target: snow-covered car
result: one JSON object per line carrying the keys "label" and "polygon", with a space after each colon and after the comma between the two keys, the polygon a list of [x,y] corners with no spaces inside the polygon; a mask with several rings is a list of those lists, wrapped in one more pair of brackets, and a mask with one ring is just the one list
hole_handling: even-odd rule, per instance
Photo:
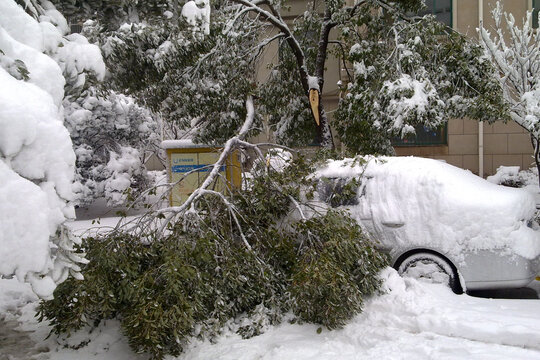
{"label": "snow-covered car", "polygon": [[318,198],[333,207],[347,209],[353,217],[390,256],[392,265],[401,274],[448,283],[457,294],[464,290],[525,287],[534,280],[540,269],[540,230],[535,220],[535,203],[531,195],[522,189],[504,187],[490,183],[468,171],[460,169],[437,160],[411,157],[382,157],[378,158],[361,158],[330,161],[314,174],[319,179]]}

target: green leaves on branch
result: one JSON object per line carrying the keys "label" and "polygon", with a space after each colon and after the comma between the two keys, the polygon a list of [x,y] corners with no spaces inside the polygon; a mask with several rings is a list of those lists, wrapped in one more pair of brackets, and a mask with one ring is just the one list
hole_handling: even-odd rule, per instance
{"label": "green leaves on branch", "polygon": [[116,233],[100,238],[86,238],[83,244],[90,263],[83,268],[84,281],[69,279],[57,288],[54,300],[43,302],[39,309],[41,318],[49,319],[56,333],[72,332],[87,324],[94,326],[104,319],[116,318],[121,321],[123,331],[135,351],[151,353],[156,358],[180,353],[190,337],[197,336],[211,339],[227,328],[247,337],[259,334],[269,325],[281,322],[285,313],[292,311],[299,320],[319,323],[331,329],[340,327],[361,310],[364,298],[376,292],[380,284],[377,274],[387,263],[387,259],[376,250],[355,221],[342,212],[326,210],[303,221],[291,221],[291,212],[296,209],[289,198],[312,198],[316,184],[305,177],[314,170],[312,164],[299,159],[282,172],[272,172],[254,178],[250,191],[239,191],[230,198],[245,237],[251,249],[245,246],[238,228],[231,218],[228,207],[215,197],[207,197],[196,205],[196,216],[187,223],[177,222],[169,235],[149,240],[123,233]]}
{"label": "green leaves on branch", "polygon": [[350,318],[362,311],[363,300],[366,296],[374,293],[379,287],[380,283],[376,277],[377,271],[387,265],[387,259],[375,250],[355,223],[355,221],[342,213],[330,210],[325,216],[314,218],[297,225],[298,233],[307,240],[314,237],[319,240],[306,248],[297,262],[290,287],[291,296],[295,301],[293,310],[300,318],[308,321],[322,324],[331,329],[343,327]]}
{"label": "green leaves on branch", "polygon": [[354,81],[349,84],[348,91],[338,110],[336,128],[344,143],[352,150],[362,153],[387,153],[392,151],[389,140],[393,137],[405,137],[415,132],[415,126],[420,125],[433,128],[441,126],[451,118],[469,117],[481,121],[493,121],[506,117],[506,111],[500,87],[493,76],[494,70],[480,46],[467,37],[449,29],[429,15],[417,20],[407,21],[381,13],[373,13],[362,16],[363,33],[358,34],[349,54],[349,59],[354,65]]}

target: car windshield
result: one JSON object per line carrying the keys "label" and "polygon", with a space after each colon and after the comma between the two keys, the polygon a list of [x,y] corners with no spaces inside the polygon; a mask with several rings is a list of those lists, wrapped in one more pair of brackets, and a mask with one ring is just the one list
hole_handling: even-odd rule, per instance
{"label": "car windshield", "polygon": [[323,201],[332,207],[347,206],[358,205],[359,201],[358,196],[358,191],[360,184],[360,179],[356,178],[321,178],[318,185],[318,192],[320,200]]}

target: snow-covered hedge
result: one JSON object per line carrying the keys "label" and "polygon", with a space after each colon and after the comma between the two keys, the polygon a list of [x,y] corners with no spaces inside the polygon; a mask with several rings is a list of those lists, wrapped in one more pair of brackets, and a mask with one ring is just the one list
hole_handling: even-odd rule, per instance
{"label": "snow-covered hedge", "polygon": [[63,101],[65,80],[62,69],[78,65],[78,60],[85,57],[66,52],[71,42],[62,36],[67,32],[67,21],[45,0],[39,9],[29,5],[28,11],[36,17],[31,16],[13,0],[2,0],[0,4],[0,262],[0,275],[16,275],[19,280],[30,282],[35,292],[42,297],[50,297],[57,282],[63,281],[71,268],[72,275],[79,278],[77,262],[82,261],[73,251],[73,239],[62,225],[66,219],[74,217],[72,182],[74,176],[75,156],[69,134],[63,123]]}

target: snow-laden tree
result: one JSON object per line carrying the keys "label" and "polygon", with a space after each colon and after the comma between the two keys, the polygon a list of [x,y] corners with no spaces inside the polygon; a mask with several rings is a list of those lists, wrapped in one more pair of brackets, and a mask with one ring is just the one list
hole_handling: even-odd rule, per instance
{"label": "snow-laden tree", "polygon": [[[504,112],[497,83],[490,76],[493,68],[481,55],[481,49],[464,36],[445,28],[431,17],[420,18],[409,16],[422,8],[424,2],[414,0],[402,1],[360,0],[349,6],[343,1],[324,1],[306,5],[306,11],[290,21],[285,21],[286,3],[251,0],[230,0],[236,7],[236,13],[229,22],[228,29],[244,21],[246,14],[251,14],[272,30],[260,35],[258,45],[252,49],[258,52],[272,42],[279,42],[279,57],[272,66],[268,82],[259,84],[258,92],[263,112],[269,121],[278,142],[290,145],[309,144],[316,136],[323,147],[334,147],[331,129],[321,96],[325,83],[324,75],[330,50],[355,64],[356,75],[349,86],[347,100],[339,105],[339,122],[336,127],[344,141],[353,151],[379,151],[390,143],[388,139],[395,135],[402,136],[414,132],[414,125],[421,124],[437,127],[452,117],[468,116],[481,120],[490,120]],[[358,147],[358,139],[363,139],[368,148]],[[339,35],[339,40],[331,40],[331,31]],[[312,98],[318,98],[318,102],[309,103]]]}
{"label": "snow-laden tree", "polygon": [[[344,1],[324,1],[306,5],[306,11],[291,20],[285,20],[287,5],[280,2],[237,0],[171,2],[163,0],[145,4],[128,1],[103,2],[86,0],[55,0],[58,5],[71,12],[74,18],[94,20],[85,23],[84,34],[100,45],[111,74],[107,83],[117,91],[134,97],[162,118],[169,136],[173,138],[190,137],[199,142],[222,144],[238,130],[245,115],[243,101],[250,94],[257,94],[261,106],[261,115],[266,118],[278,142],[287,145],[306,145],[317,137],[322,146],[333,147],[333,140],[322,97],[325,84],[324,75],[329,52],[336,52],[340,57],[358,65],[351,77],[348,100],[342,104],[337,129],[346,144],[356,151],[380,151],[389,146],[388,138],[413,133],[415,124],[426,124],[435,128],[452,116],[461,116],[465,113],[474,118],[487,119],[501,110],[497,102],[497,88],[487,75],[490,65],[483,62],[478,49],[464,37],[439,25],[431,18],[422,19],[408,16],[424,6],[421,0],[388,1],[384,0],[360,0],[348,7]],[[258,85],[254,78],[254,69],[266,47],[279,41],[279,57],[272,62],[269,80]],[[261,131],[260,119],[256,116],[253,132]],[[109,11],[116,11],[119,20],[113,20],[105,15]],[[310,97],[319,99],[314,112],[311,106]],[[86,9],[78,14],[72,9],[78,4]],[[369,77],[361,66],[375,69]],[[331,32],[341,35],[339,40],[331,40]],[[412,106],[411,98],[423,100]],[[357,139],[363,139],[365,146],[359,147]]]}
{"label": "snow-laden tree", "polygon": [[[118,92],[132,96],[162,119],[166,136],[173,138],[190,137],[200,142],[222,144],[238,130],[246,114],[244,104],[246,96],[254,91],[254,63],[256,56],[250,51],[259,35],[258,21],[247,16],[244,21],[225,33],[227,22],[234,14],[234,7],[227,1],[213,2],[212,22],[208,22],[210,2],[191,1],[180,5],[166,2],[159,12],[140,12],[140,22],[125,23],[113,29],[106,19],[98,17],[85,23],[83,34],[100,45],[111,75],[107,80],[108,86]],[[199,32],[199,23],[203,31]]]}
{"label": "snow-laden tree", "polygon": [[[278,140],[295,145],[301,139],[311,141],[308,130],[315,128],[321,145],[331,148],[332,142],[330,127],[321,97],[325,82],[324,73],[330,48],[355,66],[355,74],[350,74],[347,101],[340,102],[337,129],[344,142],[354,151],[380,152],[382,148],[388,148],[390,137],[414,132],[413,125],[424,123],[435,127],[453,116],[461,116],[465,113],[483,119],[500,110],[496,84],[484,76],[489,72],[489,64],[484,64],[478,56],[482,52],[463,36],[451,31],[436,23],[432,17],[423,18],[410,16],[423,7],[423,1],[358,0],[350,7],[343,1],[326,1],[310,4],[306,10],[291,23],[283,19],[284,4],[274,2],[251,0],[231,0],[241,5],[238,13],[252,12],[274,28],[273,36],[266,38],[265,42],[280,41],[280,58],[272,70],[269,82],[261,87],[261,97]],[[312,112],[309,100],[312,95],[319,98],[318,107]],[[338,41],[330,40],[332,30],[340,36]],[[365,145],[359,146],[361,140]]]}
{"label": "snow-laden tree", "polygon": [[417,124],[436,129],[452,118],[467,117],[482,121],[493,121],[504,116],[505,108],[499,85],[493,75],[493,68],[484,54],[481,47],[466,37],[438,22],[431,16],[400,19],[399,14],[382,10],[367,12],[362,17],[364,26],[359,29],[349,29],[347,38],[351,44],[348,59],[352,65],[352,80],[348,85],[347,92],[339,107],[336,128],[343,142],[354,152],[393,154],[390,139],[414,135]]}
{"label": "snow-laden tree", "polygon": [[159,140],[157,123],[147,109],[138,105],[133,98],[110,90],[100,91],[94,86],[90,86],[79,94],[67,96],[64,100],[64,118],[72,140],[76,156],[76,193],[79,204],[91,203],[96,199],[104,197],[110,205],[119,205],[153,185],[148,177],[144,162],[152,153],[156,152]]}
{"label": "snow-laden tree", "polygon": [[[134,98],[110,89],[104,82],[106,71],[100,50],[97,46],[89,43],[86,37],[74,33],[64,36],[70,42],[59,50],[63,58],[56,59],[62,68],[65,79],[64,118],[71,137],[77,158],[76,165],[76,195],[78,204],[88,204],[99,198],[105,198],[110,205],[117,205],[123,203],[130,197],[151,186],[144,163],[150,154],[158,152],[159,140],[159,131],[156,119],[149,110],[139,104]],[[98,14],[97,9],[104,8],[99,14],[104,17],[112,10],[118,17],[111,17],[108,21],[119,21],[124,15],[126,19],[139,12],[133,2],[112,1],[106,3],[102,1],[55,1],[61,10],[69,14],[71,21],[77,22],[90,14]],[[99,64],[99,69],[89,66],[89,61]],[[73,66],[64,66],[65,60]],[[35,6],[40,6],[37,0]]]}
{"label": "snow-laden tree", "polygon": [[[280,2],[237,0],[170,2],[157,0],[151,4],[135,4],[138,20],[129,17],[125,9],[134,6],[130,1],[117,1],[106,5],[99,1],[55,0],[59,5],[68,8],[77,2],[92,10],[82,12],[95,21],[85,23],[84,34],[100,45],[111,73],[108,82],[116,91],[132,95],[162,117],[173,138],[190,137],[199,142],[222,144],[238,130],[245,115],[243,101],[250,94],[257,94],[261,106],[261,115],[266,118],[278,142],[287,145],[305,145],[317,138],[322,146],[333,147],[333,140],[322,97],[325,83],[324,75],[330,50],[360,65],[363,57],[369,57],[363,64],[375,63],[379,67],[374,73],[384,76],[365,78],[356,75],[349,91],[375,107],[372,113],[359,111],[357,104],[345,103],[338,129],[345,142],[355,150],[360,150],[351,138],[365,138],[367,142],[388,144],[387,137],[410,132],[413,124],[424,123],[435,127],[452,116],[461,115],[469,104],[477,107],[467,113],[481,117],[497,111],[493,84],[484,75],[489,67],[478,58],[479,51],[462,36],[436,25],[433,20],[407,17],[424,6],[421,0],[392,1],[380,0],[360,0],[350,7],[343,1],[324,1],[306,5],[306,11],[291,20],[285,20],[287,5]],[[269,80],[258,85],[254,78],[255,67],[266,47],[279,41],[279,57],[272,62]],[[418,107],[410,106],[404,115],[401,111],[415,85],[429,99]],[[382,114],[389,118],[396,114],[395,125],[381,129],[375,118]],[[120,25],[105,16],[107,9],[115,9],[125,24]],[[253,132],[261,131],[260,120],[257,116]],[[319,99],[314,112],[310,103],[310,97]],[[339,40],[331,40],[331,32],[341,35]],[[386,97],[386,103],[379,104],[379,97]],[[486,109],[480,109],[479,103],[487,103]],[[415,43],[412,39],[417,37],[423,40]],[[370,147],[380,149],[377,144]]]}
{"label": "snow-laden tree", "polygon": [[[259,44],[263,47],[273,41],[280,41],[281,47],[280,56],[272,72],[269,83],[261,85],[262,102],[266,101],[265,110],[270,116],[270,121],[280,141],[293,144],[300,140],[305,144],[313,139],[312,134],[316,133],[319,143],[324,147],[333,148],[333,139],[327,113],[324,109],[322,95],[325,83],[324,74],[330,49],[332,43],[330,33],[334,31],[341,33],[362,25],[362,18],[365,14],[380,8],[403,15],[411,11],[418,11],[422,5],[422,0],[387,1],[383,0],[359,0],[349,7],[344,0],[334,1],[330,0],[307,4],[306,11],[291,22],[284,19],[286,3],[261,0],[230,0],[239,6],[233,23],[247,13],[253,14],[275,30]],[[346,45],[342,42],[335,42],[342,53]],[[313,102],[314,110],[311,106],[310,98],[319,100]],[[315,129],[309,133],[309,129]]]}
{"label": "snow-laden tree", "polygon": [[[333,142],[321,95],[324,87],[324,72],[329,52],[332,47],[343,53],[345,43],[331,44],[330,31],[340,32],[361,24],[363,14],[379,7],[401,14],[420,9],[421,0],[391,2],[380,0],[360,0],[353,6],[346,6],[344,1],[324,1],[313,6],[306,3],[306,11],[292,21],[283,20],[288,6],[279,2],[237,0],[199,1],[163,2],[142,12],[143,5],[138,6],[139,21],[132,21],[119,10],[119,16],[127,23],[116,27],[108,18],[98,15],[104,13],[104,5],[97,1],[78,1],[95,8],[94,15],[89,12],[86,16],[94,20],[85,24],[84,34],[100,44],[105,60],[113,75],[109,79],[111,86],[118,91],[134,96],[162,117],[165,124],[171,124],[171,137],[189,136],[200,142],[221,144],[238,130],[245,115],[244,100],[251,93],[257,94],[278,140],[282,143],[299,145],[311,142],[316,133],[322,145],[331,147]],[[275,42],[280,42],[280,55],[274,65],[268,82],[256,85],[254,77],[255,66],[266,47]],[[310,94],[320,99],[314,115],[309,101]],[[260,131],[259,119],[255,118],[255,131]],[[198,33],[199,25],[204,27],[204,31]],[[55,0],[65,5],[68,0]]]}
{"label": "snow-laden tree", "polygon": [[64,36],[67,32],[67,23],[49,2],[23,2],[27,12],[13,0],[0,1],[0,276],[16,275],[19,280],[29,282],[40,297],[50,297],[56,284],[65,280],[69,273],[80,279],[79,264],[85,260],[74,251],[74,246],[79,240],[69,233],[64,224],[66,220],[74,218],[73,187],[75,157],[68,131],[63,125],[62,112],[65,80],[62,74],[65,69],[78,66],[92,68],[96,73],[100,71],[100,64],[92,61],[92,50],[99,52],[96,47],[83,49],[75,42]]}
{"label": "snow-laden tree", "polygon": [[496,67],[499,82],[503,89],[504,99],[508,104],[510,118],[529,133],[534,151],[535,166],[540,170],[540,32],[532,27],[532,13],[528,11],[521,27],[517,25],[514,16],[503,11],[502,5],[498,2],[492,13],[495,25],[493,34],[483,26],[479,28],[480,41],[491,61]]}

